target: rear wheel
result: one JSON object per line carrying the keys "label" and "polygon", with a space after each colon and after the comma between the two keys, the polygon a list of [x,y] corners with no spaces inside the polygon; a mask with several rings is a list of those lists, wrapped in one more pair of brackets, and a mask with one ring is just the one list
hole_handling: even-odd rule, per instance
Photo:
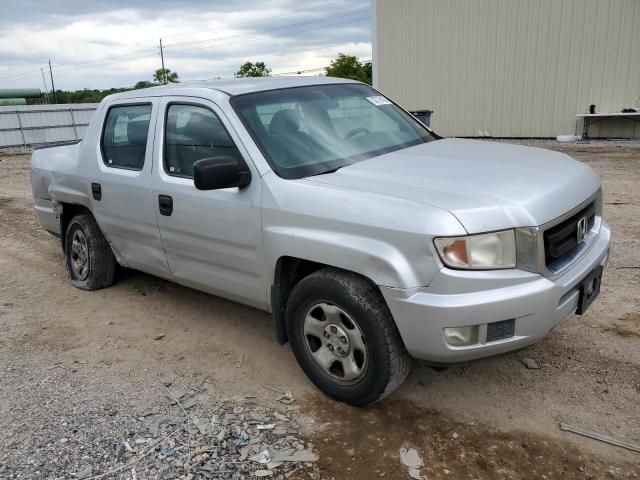
{"label": "rear wheel", "polygon": [[333,398],[354,405],[364,405],[381,400],[400,386],[410,371],[411,362],[388,309],[378,290],[360,275],[329,268],[314,273],[300,281],[294,288],[287,303],[287,329],[292,349],[301,367],[316,386]]}
{"label": "rear wheel", "polygon": [[71,282],[75,287],[85,290],[96,290],[110,286],[115,282],[116,262],[111,247],[92,216],[87,213],[73,217],[67,227],[65,238],[65,247],[66,263]]}

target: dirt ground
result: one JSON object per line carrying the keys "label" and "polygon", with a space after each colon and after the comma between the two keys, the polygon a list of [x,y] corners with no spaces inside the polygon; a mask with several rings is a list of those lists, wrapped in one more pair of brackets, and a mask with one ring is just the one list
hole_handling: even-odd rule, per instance
{"label": "dirt ground", "polygon": [[[114,287],[96,292],[84,292],[73,288],[68,281],[59,241],[39,228],[32,213],[27,155],[0,156],[0,375],[0,478],[71,478],[78,465],[93,461],[100,441],[124,437],[147,411],[167,403],[159,378],[179,386],[207,377],[212,398],[256,397],[259,402],[273,403],[278,395],[266,387],[294,393],[296,403],[309,418],[306,432],[320,456],[318,467],[322,479],[410,478],[398,460],[400,447],[414,447],[424,459],[423,475],[429,479],[571,479],[640,478],[640,454],[559,430],[560,421],[640,445],[640,147],[613,143],[560,146],[553,142],[537,142],[540,146],[561,150],[593,167],[603,178],[604,215],[614,231],[611,258],[603,282],[601,296],[585,316],[571,316],[538,344],[525,350],[437,371],[419,362],[405,385],[387,400],[373,407],[356,409],[331,401],[315,390],[297,366],[289,347],[276,345],[270,315],[140,273],[126,272]],[[519,360],[532,357],[541,368],[528,370]],[[303,469],[296,478],[310,478]]]}

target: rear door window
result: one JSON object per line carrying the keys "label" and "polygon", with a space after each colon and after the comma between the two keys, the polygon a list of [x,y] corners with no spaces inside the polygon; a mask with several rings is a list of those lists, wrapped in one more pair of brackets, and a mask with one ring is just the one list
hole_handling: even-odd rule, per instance
{"label": "rear door window", "polygon": [[102,154],[104,163],[109,167],[136,170],[141,170],[144,165],[152,104],[125,105],[111,107],[108,112],[105,121],[101,143]]}

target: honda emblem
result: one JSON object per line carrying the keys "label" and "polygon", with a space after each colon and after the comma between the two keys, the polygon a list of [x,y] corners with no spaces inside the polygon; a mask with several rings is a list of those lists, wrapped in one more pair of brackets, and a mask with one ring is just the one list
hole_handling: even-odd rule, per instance
{"label": "honda emblem", "polygon": [[582,217],[577,223],[577,231],[576,235],[577,243],[580,243],[584,241],[587,233],[587,227],[588,223],[587,221],[587,217]]}

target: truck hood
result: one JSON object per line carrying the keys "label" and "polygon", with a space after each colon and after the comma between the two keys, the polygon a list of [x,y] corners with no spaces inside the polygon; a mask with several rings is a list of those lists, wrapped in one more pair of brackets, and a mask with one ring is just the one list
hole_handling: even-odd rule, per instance
{"label": "truck hood", "polygon": [[558,217],[582,203],[600,187],[600,180],[591,168],[561,153],[548,150],[494,142],[460,139],[442,139],[372,158],[343,168],[333,173],[309,177],[307,181],[318,182],[339,187],[401,198],[447,210],[457,217],[469,234],[516,227],[538,226]]}

